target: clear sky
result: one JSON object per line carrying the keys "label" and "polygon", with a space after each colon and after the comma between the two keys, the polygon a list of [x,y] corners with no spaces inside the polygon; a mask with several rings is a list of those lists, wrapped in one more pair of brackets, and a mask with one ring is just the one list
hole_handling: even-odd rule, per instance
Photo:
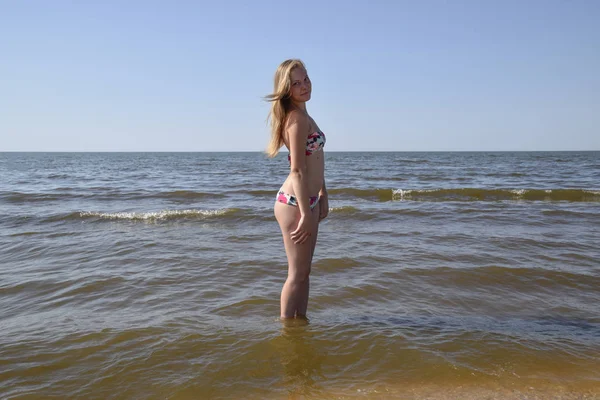
{"label": "clear sky", "polygon": [[261,98],[272,91],[275,68],[285,58],[300,58],[306,63],[313,83],[313,95],[307,109],[327,136],[328,151],[386,150],[393,151],[497,150],[600,150],[600,1],[590,0],[304,1],[124,1],[0,0],[0,151],[262,151],[270,135],[266,121],[268,106]]}

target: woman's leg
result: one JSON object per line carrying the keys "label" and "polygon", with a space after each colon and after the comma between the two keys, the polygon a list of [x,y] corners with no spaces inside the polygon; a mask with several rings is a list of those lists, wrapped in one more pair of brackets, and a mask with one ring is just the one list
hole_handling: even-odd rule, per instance
{"label": "woman's leg", "polygon": [[296,314],[296,317],[301,318],[306,318],[306,315],[309,297],[310,273],[312,269],[312,262],[314,255],[317,240],[319,225],[319,220],[318,218],[319,214],[320,202],[315,208],[316,214],[316,227],[308,241],[311,241],[311,251],[309,267],[309,274],[305,282],[302,292],[301,299],[300,299]]}
{"label": "woman's leg", "polygon": [[[318,223],[318,207],[316,207],[310,212],[314,222],[315,229],[310,238],[301,244],[297,244],[292,241],[290,235],[297,227],[300,217],[300,215],[298,207],[276,202],[274,208],[275,216],[280,226],[281,231],[288,261],[288,276],[281,292],[281,318],[293,318],[302,304],[304,297],[308,295],[308,291],[310,268],[314,246],[314,242]],[[304,308],[300,314],[305,316],[306,310],[306,306]],[[307,304],[307,300],[303,301]]]}

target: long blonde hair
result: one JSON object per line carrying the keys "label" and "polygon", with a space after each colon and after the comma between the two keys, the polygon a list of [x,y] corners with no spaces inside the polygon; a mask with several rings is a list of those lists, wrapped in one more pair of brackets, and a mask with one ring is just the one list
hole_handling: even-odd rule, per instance
{"label": "long blonde hair", "polygon": [[291,108],[291,102],[290,98],[291,92],[291,71],[295,68],[301,68],[306,70],[304,63],[298,59],[288,59],[281,63],[277,68],[274,79],[274,93],[265,96],[265,100],[272,102],[271,107],[268,117],[271,125],[271,137],[266,150],[267,156],[272,158],[278,154],[279,150],[284,144],[284,138],[283,134],[286,117]]}

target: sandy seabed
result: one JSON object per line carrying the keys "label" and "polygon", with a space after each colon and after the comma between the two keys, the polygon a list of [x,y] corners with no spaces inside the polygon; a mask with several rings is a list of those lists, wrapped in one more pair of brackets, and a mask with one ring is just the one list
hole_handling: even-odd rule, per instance
{"label": "sandy seabed", "polygon": [[338,391],[324,391],[312,394],[298,394],[290,393],[286,395],[269,397],[273,399],[302,400],[345,400],[355,399],[382,400],[386,399],[395,400],[600,400],[600,385],[587,385],[581,388],[557,384],[512,388],[499,385],[476,386],[458,385],[453,387],[434,384],[420,384],[422,385],[382,386],[377,385],[369,389],[357,389],[353,391],[342,390]]}

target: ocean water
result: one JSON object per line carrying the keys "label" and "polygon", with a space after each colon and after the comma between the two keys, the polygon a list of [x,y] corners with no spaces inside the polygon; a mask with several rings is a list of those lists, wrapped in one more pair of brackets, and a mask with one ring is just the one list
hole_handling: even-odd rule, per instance
{"label": "ocean water", "polygon": [[330,197],[330,216],[321,223],[313,267],[307,323],[279,321],[279,294],[287,273],[281,234],[273,215],[274,195],[289,172],[285,153],[271,160],[258,153],[0,153],[0,399],[60,398],[105,399],[363,399],[600,398],[600,152],[433,153],[326,153],[326,179]]}

